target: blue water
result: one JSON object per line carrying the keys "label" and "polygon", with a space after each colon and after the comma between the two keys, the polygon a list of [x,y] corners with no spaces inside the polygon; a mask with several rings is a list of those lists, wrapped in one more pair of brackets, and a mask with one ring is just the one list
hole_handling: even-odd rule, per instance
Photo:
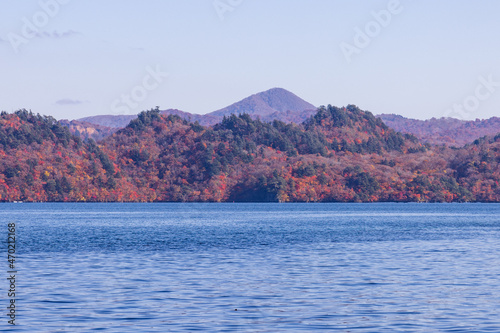
{"label": "blue water", "polygon": [[[17,332],[310,332],[318,330],[346,332],[500,332],[500,205],[474,204],[98,204],[48,204],[0,204],[0,218],[6,235],[8,222],[15,222],[17,227]],[[7,282],[3,277],[2,308],[7,307]],[[0,329],[9,329],[5,315],[0,318]],[[0,267],[6,277],[7,263],[5,259]],[[6,237],[1,237],[4,254]]]}

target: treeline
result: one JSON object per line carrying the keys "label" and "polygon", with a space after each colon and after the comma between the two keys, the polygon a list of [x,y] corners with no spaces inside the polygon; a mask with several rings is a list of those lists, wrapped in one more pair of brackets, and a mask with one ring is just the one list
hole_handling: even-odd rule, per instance
{"label": "treeline", "polygon": [[68,129],[60,125],[53,117],[36,115],[24,109],[18,111],[13,114],[9,114],[3,110],[0,114],[4,126],[0,126],[0,145],[4,148],[16,148],[22,145],[30,145],[33,143],[41,144],[45,141],[56,142],[66,147],[73,138]]}
{"label": "treeline", "polygon": [[481,139],[461,149],[423,145],[414,136],[398,133],[387,127],[382,121],[352,105],[342,108],[330,106],[318,108],[316,114],[300,125],[256,120],[245,114],[226,117],[219,123],[210,127],[186,121],[177,116],[162,116],[158,109],[143,112],[125,128],[97,143],[92,140],[83,141],[69,133],[68,129],[50,117],[45,117],[23,110],[10,114],[3,112],[0,117],[0,201],[199,201],[203,202],[240,201],[323,202],[368,202],[385,201],[408,202],[500,202],[499,172],[500,152],[500,135]]}

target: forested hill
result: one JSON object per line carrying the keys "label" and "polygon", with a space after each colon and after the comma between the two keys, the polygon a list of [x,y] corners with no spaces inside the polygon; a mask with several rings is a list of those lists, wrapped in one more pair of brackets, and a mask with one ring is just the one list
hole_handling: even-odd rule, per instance
{"label": "forested hill", "polygon": [[117,185],[112,183],[114,177],[107,177],[115,174],[114,165],[109,159],[93,141],[85,143],[79,138],[71,134],[68,129],[51,117],[36,115],[25,110],[20,110],[13,114],[1,113],[0,118],[0,201],[86,201],[99,200],[108,194],[102,189]]}
{"label": "forested hill", "polygon": [[96,144],[93,140],[83,142],[52,118],[38,116],[24,110],[12,114],[2,113],[0,119],[0,201],[276,201],[287,202],[330,201],[347,202],[398,201],[431,201],[435,202],[468,201],[500,202],[499,172],[500,150],[500,136],[481,139],[461,149],[424,146],[414,136],[397,133],[371,114],[351,105],[344,108],[329,106],[318,109],[317,113],[300,125],[288,124],[278,121],[268,123],[253,119],[247,114],[225,117],[215,126],[205,127],[173,115],[166,116],[155,110],[143,112],[126,127]]}

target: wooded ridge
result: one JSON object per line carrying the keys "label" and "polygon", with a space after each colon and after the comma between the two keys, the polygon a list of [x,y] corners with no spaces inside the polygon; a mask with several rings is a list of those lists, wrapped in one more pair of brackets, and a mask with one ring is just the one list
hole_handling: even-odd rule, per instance
{"label": "wooded ridge", "polygon": [[461,148],[423,144],[412,134],[402,134],[386,126],[382,120],[352,105],[341,108],[330,106],[318,108],[316,113],[299,125],[276,120],[269,122],[253,119],[247,114],[224,116],[220,122],[212,126],[203,126],[174,115],[161,115],[159,108],[142,112],[124,128],[96,143],[93,139],[82,140],[53,118],[39,115],[23,110],[10,114],[2,112],[0,116],[0,201],[26,201],[155,202],[159,201],[228,202],[236,201],[281,202],[500,202],[500,169],[500,135],[481,138]]}

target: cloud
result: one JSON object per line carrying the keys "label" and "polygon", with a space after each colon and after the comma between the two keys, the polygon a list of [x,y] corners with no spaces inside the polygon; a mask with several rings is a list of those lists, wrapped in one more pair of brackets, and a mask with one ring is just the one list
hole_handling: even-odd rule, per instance
{"label": "cloud", "polygon": [[63,98],[65,99],[61,99],[55,102],[55,104],[60,105],[66,106],[67,105],[79,105],[83,104],[88,103],[88,101],[74,100],[75,99]]}

